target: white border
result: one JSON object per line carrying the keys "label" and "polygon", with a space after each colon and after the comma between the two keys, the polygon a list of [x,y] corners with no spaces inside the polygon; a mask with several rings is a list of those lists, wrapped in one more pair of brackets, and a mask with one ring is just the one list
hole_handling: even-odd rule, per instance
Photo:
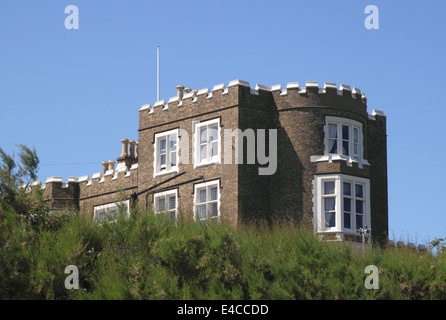
{"label": "white border", "polygon": [[[116,202],[103,205],[97,206],[94,207],[94,220],[99,221],[98,217],[97,216],[97,212],[105,209],[106,210],[110,208],[115,208],[119,209],[118,204],[118,203],[121,205],[127,205],[126,219],[127,218],[129,218],[130,214],[130,200],[125,200],[127,201]],[[116,221],[116,218],[115,220],[112,221]]]}
{"label": "white border", "polygon": [[[194,221],[201,221],[197,216],[197,212],[196,208],[198,200],[198,190],[203,188],[207,188],[207,187],[216,185],[217,187],[218,192],[217,197],[217,209],[218,215],[217,220],[220,221],[221,211],[220,213],[221,198],[220,185],[220,181],[218,178],[217,180],[213,180],[201,183],[194,185]],[[208,221],[209,219],[205,220]]]}
{"label": "white border", "polygon": [[[344,217],[343,212],[343,183],[344,180],[354,183],[364,184],[365,189],[364,192],[365,205],[364,210],[364,224],[371,228],[371,214],[370,205],[371,201],[370,194],[370,179],[363,178],[342,174],[326,174],[324,175],[316,175],[313,181],[313,204],[314,202],[313,211],[313,219],[316,223],[315,230],[318,233],[331,233],[335,232],[340,233],[357,235],[356,230],[348,229],[343,229],[343,221]],[[325,223],[323,215],[323,182],[327,180],[335,180],[336,200],[336,224],[335,228],[325,229]]]}
{"label": "white border", "polygon": [[[162,192],[156,193],[155,193],[153,198],[154,212],[156,214],[162,214],[165,212],[158,212],[157,210],[157,206],[156,204],[157,198],[163,197],[167,197],[166,198],[174,194],[176,198],[175,207],[175,219],[179,218],[178,217],[178,190],[176,189],[172,190]],[[166,214],[169,211],[173,211],[171,210],[166,210]],[[166,202],[166,206],[168,203],[169,202]]]}
{"label": "white border", "polygon": [[[179,171],[179,150],[180,146],[179,141],[179,129],[177,128],[175,129],[158,133],[155,134],[154,152],[153,167],[154,172],[153,176],[154,178],[168,174],[173,173],[178,173]],[[171,169],[167,171],[158,172],[158,148],[159,142],[158,144],[159,139],[169,135],[174,135],[176,136],[177,146],[176,151],[177,165],[173,167],[169,168]],[[167,140],[166,147],[167,147],[168,142]]]}
{"label": "white border", "polygon": [[[213,164],[221,164],[221,156],[222,158],[221,146],[222,142],[221,135],[220,118],[216,118],[202,122],[194,122],[192,130],[193,134],[193,153],[192,151],[193,157],[194,169],[196,168]],[[217,123],[218,137],[218,155],[217,160],[203,162],[201,163],[198,162],[200,149],[199,146],[200,142],[199,139],[199,135],[200,127],[209,125]]]}

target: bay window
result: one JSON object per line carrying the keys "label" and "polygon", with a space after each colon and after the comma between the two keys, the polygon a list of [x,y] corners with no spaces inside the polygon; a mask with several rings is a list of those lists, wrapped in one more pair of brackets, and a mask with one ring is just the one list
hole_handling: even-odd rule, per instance
{"label": "bay window", "polygon": [[366,225],[370,227],[370,184],[369,179],[367,179],[340,174],[334,175],[324,175],[316,176],[314,182],[314,214],[318,232],[337,232],[356,233],[357,228],[362,228]]}
{"label": "bay window", "polygon": [[339,155],[354,159],[358,162],[362,161],[363,136],[362,131],[362,124],[356,121],[344,118],[332,117],[326,117],[326,121],[325,134],[326,138],[325,145],[325,153],[331,155]]}

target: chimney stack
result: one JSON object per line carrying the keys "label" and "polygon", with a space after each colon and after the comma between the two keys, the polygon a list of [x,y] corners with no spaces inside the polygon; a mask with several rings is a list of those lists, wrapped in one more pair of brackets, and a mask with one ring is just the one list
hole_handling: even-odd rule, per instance
{"label": "chimney stack", "polygon": [[130,140],[129,142],[130,146],[130,157],[134,158],[135,156],[135,146],[136,142],[134,140]]}
{"label": "chimney stack", "polygon": [[103,168],[103,174],[105,174],[108,169],[109,165],[109,163],[107,162],[102,162]]}
{"label": "chimney stack", "polygon": [[183,97],[184,86],[180,85],[178,85],[177,88],[177,96],[179,97],[180,101]]}
{"label": "chimney stack", "polygon": [[127,139],[123,139],[121,140],[122,144],[122,152],[121,157],[127,157],[128,155],[128,146],[129,140]]}
{"label": "chimney stack", "polygon": [[136,142],[135,144],[136,148],[135,153],[135,158],[138,158],[138,152],[139,146],[139,142]]}
{"label": "chimney stack", "polygon": [[109,161],[108,162],[108,171],[114,171],[115,164],[116,162],[112,160],[111,160]]}

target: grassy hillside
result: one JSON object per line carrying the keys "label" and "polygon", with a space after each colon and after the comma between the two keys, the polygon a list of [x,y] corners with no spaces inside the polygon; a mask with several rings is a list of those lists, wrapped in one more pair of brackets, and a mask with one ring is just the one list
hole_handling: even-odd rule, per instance
{"label": "grassy hillside", "polygon": [[[444,254],[436,257],[396,248],[367,250],[365,255],[339,243],[324,243],[317,240],[310,231],[300,229],[292,224],[259,227],[241,226],[236,229],[224,224],[204,226],[190,221],[179,221],[175,224],[147,212],[133,211],[129,219],[121,218],[115,223],[97,224],[85,215],[79,214],[68,217],[47,217],[34,224],[28,216],[19,216],[12,208],[0,210],[0,299],[446,299],[446,258]],[[66,290],[64,284],[67,275],[63,272],[68,265],[78,266],[80,279],[80,290]],[[379,270],[379,290],[367,290],[363,284],[367,276],[363,271],[367,265],[376,265]]]}

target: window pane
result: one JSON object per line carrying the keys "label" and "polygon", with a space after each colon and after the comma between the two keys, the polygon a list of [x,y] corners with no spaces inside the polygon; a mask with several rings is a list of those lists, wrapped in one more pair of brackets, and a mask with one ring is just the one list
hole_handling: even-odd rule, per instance
{"label": "window pane", "polygon": [[218,141],[215,141],[211,143],[211,157],[219,156],[218,155]]}
{"label": "window pane", "polygon": [[329,124],[328,127],[328,137],[331,139],[337,139],[337,124]]}
{"label": "window pane", "polygon": [[343,149],[342,151],[343,153],[341,154],[346,155],[348,156],[349,154],[349,141],[343,141],[342,144]]}
{"label": "window pane", "polygon": [[170,220],[173,221],[176,219],[176,212],[174,211],[170,212],[168,214]]}
{"label": "window pane", "polygon": [[326,213],[325,216],[325,227],[327,228],[331,228],[335,227],[335,213]]}
{"label": "window pane", "polygon": [[364,198],[364,190],[363,185],[358,184],[357,183],[355,187],[356,189],[356,197],[363,198]]}
{"label": "window pane", "polygon": [[359,228],[363,228],[363,215],[356,215],[356,226],[357,230]]}
{"label": "window pane", "polygon": [[209,216],[210,218],[214,218],[218,217],[218,214],[217,203],[213,203],[209,205]]}
{"label": "window pane", "polygon": [[206,218],[206,205],[199,205],[201,206],[197,206],[197,210],[198,218],[201,220],[205,220]]}
{"label": "window pane", "polygon": [[101,223],[102,222],[103,222],[105,218],[105,210],[102,210],[98,212],[97,215],[97,216]]}
{"label": "window pane", "polygon": [[210,201],[214,201],[218,199],[218,188],[216,187],[211,187],[210,190]]}
{"label": "window pane", "polygon": [[351,208],[351,204],[352,200],[347,198],[344,198],[344,211],[350,212],[352,211]]}
{"label": "window pane", "polygon": [[201,128],[200,129],[200,142],[201,144],[206,143],[208,142],[207,137],[207,128],[205,127]]}
{"label": "window pane", "polygon": [[109,211],[109,218],[113,220],[116,218],[116,210],[117,212],[116,208],[111,208]]}
{"label": "window pane", "polygon": [[356,213],[358,213],[363,214],[364,212],[364,202],[359,200],[356,200]]}
{"label": "window pane", "polygon": [[325,181],[324,184],[324,195],[333,194],[335,194],[335,182],[333,181]]}
{"label": "window pane", "polygon": [[324,198],[324,210],[325,212],[330,211],[335,211],[335,198]]}
{"label": "window pane", "polygon": [[160,152],[162,153],[164,152],[165,154],[166,150],[166,138],[163,138],[159,140],[160,146]]}
{"label": "window pane", "polygon": [[351,194],[351,183],[348,182],[344,182],[343,185],[343,194],[346,195],[351,196],[352,192]]}
{"label": "window pane", "polygon": [[170,151],[176,151],[177,142],[176,137],[177,136],[172,136],[174,135],[170,136]]}
{"label": "window pane", "polygon": [[337,140],[329,139],[329,153],[336,154],[337,154],[337,142],[338,144]]}
{"label": "window pane", "polygon": [[168,199],[168,210],[172,210],[176,208],[176,196],[170,196]]}
{"label": "window pane", "polygon": [[359,150],[359,145],[355,143],[354,146],[354,152],[355,158],[358,158]]}
{"label": "window pane", "polygon": [[349,140],[349,126],[347,126],[343,125],[342,128],[342,138],[345,140]]}
{"label": "window pane", "polygon": [[355,143],[359,143],[359,132],[358,128],[353,128],[353,135],[354,141]]}
{"label": "window pane", "polygon": [[177,165],[176,152],[172,152],[171,155],[170,159],[170,163],[171,167],[175,167]]}
{"label": "window pane", "polygon": [[206,189],[202,189],[200,190],[199,191],[199,203],[205,203],[207,201],[206,196]]}
{"label": "window pane", "polygon": [[158,198],[158,206],[157,211],[160,212],[161,212],[165,211],[165,199],[163,196],[162,198]]}
{"label": "window pane", "polygon": [[206,161],[207,159],[207,145],[201,145],[200,148],[200,162],[202,161]]}
{"label": "window pane", "polygon": [[209,141],[217,141],[218,139],[218,128],[215,124],[215,126],[210,127],[210,133],[209,131],[210,138],[209,136]]}
{"label": "window pane", "polygon": [[166,166],[166,162],[167,156],[166,154],[162,154],[161,156],[160,154],[160,165],[161,167],[165,167]]}
{"label": "window pane", "polygon": [[349,213],[344,213],[344,228],[349,229],[351,229],[351,214]]}

